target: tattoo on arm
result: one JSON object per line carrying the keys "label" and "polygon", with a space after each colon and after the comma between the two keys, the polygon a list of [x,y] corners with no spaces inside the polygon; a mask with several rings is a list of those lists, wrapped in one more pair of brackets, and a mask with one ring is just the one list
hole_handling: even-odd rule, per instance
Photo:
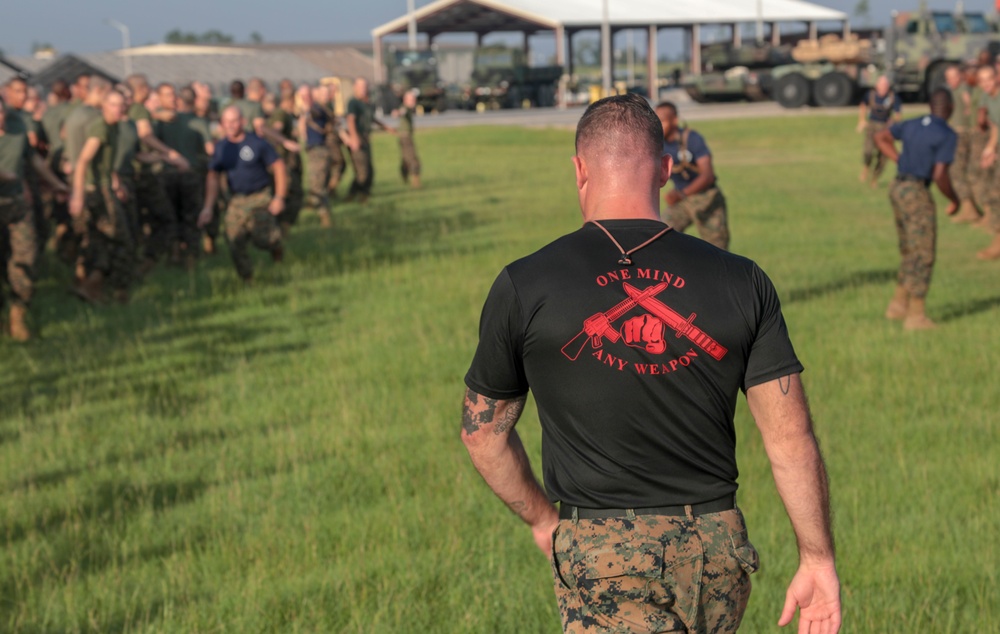
{"label": "tattoo on arm", "polygon": [[787,396],[789,394],[791,381],[791,376],[779,377],[779,386],[783,395]]}
{"label": "tattoo on arm", "polygon": [[482,426],[493,422],[494,417],[498,401],[478,394],[471,390],[467,390],[466,395],[466,401],[463,413],[463,429],[468,434],[475,433]]}
{"label": "tattoo on arm", "polygon": [[494,435],[500,435],[506,432],[515,425],[524,409],[526,401],[526,397],[521,397],[509,402],[502,415],[496,423],[494,430]]}

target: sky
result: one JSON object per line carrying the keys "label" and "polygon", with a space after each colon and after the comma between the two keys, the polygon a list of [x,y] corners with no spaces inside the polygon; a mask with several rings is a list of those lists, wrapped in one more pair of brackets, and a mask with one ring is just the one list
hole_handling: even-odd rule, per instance
{"label": "sky", "polygon": [[[128,27],[132,46],[162,42],[166,33],[176,28],[186,31],[202,32],[214,29],[230,34],[238,41],[249,41],[251,33],[260,33],[266,42],[369,42],[371,29],[406,13],[407,0],[196,0],[12,0],[6,1],[0,28],[0,49],[8,55],[21,56],[30,54],[35,43],[50,43],[60,52],[88,53],[119,48],[122,44],[122,33],[103,21],[112,19]],[[884,25],[892,9],[909,10],[919,6],[919,0],[868,0],[873,25]],[[859,0],[820,0],[815,3],[851,14],[853,23],[860,25],[864,21],[853,16]],[[993,11],[994,0],[965,0],[966,10]],[[954,0],[929,0],[928,6],[938,9],[954,9]],[[419,8],[431,0],[415,0]]]}

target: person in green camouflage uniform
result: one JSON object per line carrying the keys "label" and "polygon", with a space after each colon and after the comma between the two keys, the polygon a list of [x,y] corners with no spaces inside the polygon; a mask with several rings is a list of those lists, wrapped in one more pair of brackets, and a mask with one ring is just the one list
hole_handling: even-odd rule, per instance
{"label": "person in green camouflage uniform", "polygon": [[951,218],[952,222],[970,222],[978,219],[979,215],[973,201],[973,165],[979,158],[978,154],[972,161],[972,140],[977,132],[978,103],[980,96],[977,88],[968,84],[962,70],[957,66],[949,66],[945,73],[946,86],[951,93],[955,111],[950,124],[958,135],[955,159],[950,168],[950,175],[954,189],[961,202],[958,213]]}
{"label": "person in green camouflage uniform", "polygon": [[982,165],[986,178],[985,182],[981,185],[983,217],[975,224],[993,234],[993,239],[987,247],[976,254],[979,259],[988,260],[1000,259],[1000,183],[997,179],[1000,168],[997,163],[998,147],[1000,140],[1000,83],[997,71],[993,66],[980,69],[980,80],[983,86],[983,93],[980,103],[980,116],[985,120],[989,131],[982,154]]}
{"label": "person in green camouflage uniform", "polygon": [[303,110],[297,124],[298,137],[305,148],[306,172],[307,183],[305,205],[316,210],[322,226],[328,228],[331,224],[329,210],[329,184],[331,176],[331,160],[330,149],[326,139],[330,118],[328,110],[322,105],[328,94],[326,86],[322,85],[312,88],[304,84],[298,91]]}
{"label": "person in green camouflage uniform", "polygon": [[404,183],[409,184],[414,188],[419,188],[421,184],[421,164],[416,150],[414,138],[414,120],[417,102],[416,95],[413,91],[409,91],[404,95],[402,106],[399,112],[398,136],[401,158],[401,175]]}
{"label": "person in green camouflage uniform", "polygon": [[25,199],[23,186],[26,168],[32,164],[54,189],[65,194],[66,188],[57,178],[34,151],[28,138],[28,129],[21,117],[15,113],[7,113],[4,102],[0,99],[0,262],[6,262],[6,281],[10,288],[9,331],[13,338],[20,341],[28,340],[31,334],[27,324],[27,313],[34,291],[35,269],[38,253],[36,230],[30,207]]}
{"label": "person in green camouflage uniform", "polygon": [[872,169],[870,186],[875,188],[885,165],[885,158],[879,151],[874,141],[875,136],[891,124],[900,120],[902,101],[892,89],[888,76],[881,76],[876,81],[875,86],[866,93],[859,105],[859,116],[857,131],[864,134],[863,151],[863,166],[859,179],[862,183],[868,181],[870,166]]}
{"label": "person in green camouflage uniform", "polygon": [[330,197],[335,199],[337,195],[337,190],[347,166],[347,162],[344,155],[344,145],[342,137],[342,132],[335,106],[336,99],[339,88],[336,83],[326,84],[327,98],[324,106],[328,115],[328,122],[326,130],[326,143],[329,150],[330,160],[330,174],[327,186]]}
{"label": "person in green camouflage uniform", "polygon": [[[299,151],[289,151],[284,144],[271,142],[273,147],[285,165],[288,187],[285,207],[278,219],[279,226],[285,237],[297,221],[304,200],[302,163]],[[289,82],[282,82],[280,98],[275,108],[268,116],[267,125],[283,137],[289,139],[296,137],[296,124],[294,116],[295,100],[294,86]]]}
{"label": "person in green camouflage uniform", "polygon": [[[949,167],[954,158],[958,135],[946,124],[954,109],[950,94],[946,89],[938,89],[930,96],[930,114],[894,125],[876,135],[876,142],[881,152],[898,164],[898,173],[889,193],[899,240],[901,262],[897,277],[897,287],[884,315],[889,319],[902,320],[905,330],[933,329],[936,325],[926,314],[926,301],[935,260],[936,238],[936,210],[928,184],[935,182],[943,195],[950,200],[948,215],[956,213],[959,202],[950,182]],[[903,141],[902,151],[896,151],[895,140]]]}
{"label": "person in green camouflage uniform", "polygon": [[357,199],[365,203],[371,193],[374,177],[370,140],[373,124],[388,132],[395,133],[394,129],[386,125],[374,116],[373,107],[370,102],[368,82],[363,78],[356,78],[353,87],[353,97],[348,104],[346,117],[348,144],[355,173],[348,196],[349,200]]}
{"label": "person in green camouflage uniform", "polygon": [[726,200],[717,182],[712,155],[704,139],[698,132],[686,127],[680,129],[676,104],[662,101],[655,109],[664,131],[664,153],[670,155],[675,162],[671,179],[674,187],[665,194],[667,208],[664,213],[664,221],[678,231],[683,231],[694,223],[701,238],[721,249],[728,250],[730,238]]}
{"label": "person in green camouflage uniform", "polygon": [[192,112],[179,112],[176,93],[172,84],[162,83],[157,88],[160,106],[156,114],[155,135],[164,145],[176,149],[190,168],[182,169],[166,164],[159,176],[164,192],[174,211],[174,241],[171,247],[173,261],[179,263],[184,262],[189,268],[193,266],[201,247],[200,230],[197,226],[197,220],[204,198],[204,182],[195,166],[205,162],[206,146],[211,145],[205,129]]}
{"label": "person in green camouflage uniform", "polygon": [[115,89],[105,95],[100,116],[89,123],[85,133],[85,141],[77,158],[73,175],[69,210],[84,238],[83,266],[87,276],[73,288],[78,296],[91,303],[103,303],[105,281],[113,289],[116,299],[123,303],[127,301],[134,268],[134,251],[126,210],[122,203],[128,194],[120,186],[118,175],[114,172],[115,154],[118,148],[119,123],[125,112],[125,101],[123,95]]}
{"label": "person in green camouflage uniform", "polygon": [[[47,141],[46,163],[51,170],[63,179],[65,175],[60,169],[63,153],[63,128],[66,118],[74,107],[70,103],[71,96],[67,82],[58,80],[51,85],[49,96],[49,106],[42,118],[42,125]],[[72,236],[66,198],[51,188],[44,188],[42,194],[43,220],[47,225],[55,224],[54,231],[57,253],[65,254],[66,236]],[[40,242],[39,249],[44,249],[44,244]]]}
{"label": "person in green camouflage uniform", "polygon": [[126,79],[127,83],[132,92],[132,103],[129,107],[127,116],[134,123],[141,143],[141,152],[147,155],[154,153],[161,155],[162,161],[149,164],[140,161],[135,163],[136,169],[135,181],[137,205],[144,228],[145,244],[143,248],[143,262],[139,272],[142,277],[148,274],[159,260],[170,253],[177,236],[176,212],[168,198],[159,177],[165,163],[183,171],[190,168],[188,161],[175,149],[167,146],[156,136],[153,117],[145,104],[151,93],[146,76],[136,74]]}

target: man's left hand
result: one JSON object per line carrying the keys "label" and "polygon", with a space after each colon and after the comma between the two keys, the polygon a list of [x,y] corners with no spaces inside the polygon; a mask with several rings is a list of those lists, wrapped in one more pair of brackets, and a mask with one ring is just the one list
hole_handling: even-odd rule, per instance
{"label": "man's left hand", "polygon": [[285,203],[284,199],[276,196],[277,197],[272,198],[268,207],[269,212],[274,216],[278,216],[284,211],[285,207]]}
{"label": "man's left hand", "polygon": [[680,202],[684,198],[678,189],[675,188],[668,191],[666,195],[666,201],[669,206],[673,206]]}

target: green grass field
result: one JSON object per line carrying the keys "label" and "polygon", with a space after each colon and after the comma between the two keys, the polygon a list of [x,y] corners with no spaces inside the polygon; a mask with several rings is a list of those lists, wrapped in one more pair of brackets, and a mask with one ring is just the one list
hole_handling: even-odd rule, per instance
{"label": "green grass field", "polygon": [[[471,466],[459,439],[462,379],[474,349],[481,303],[502,265],[581,225],[572,179],[572,131],[473,128],[420,133],[426,188],[406,191],[397,178],[398,151],[389,137],[376,138],[376,193],[369,206],[336,205],[333,230],[323,230],[310,212],[292,234],[281,267],[257,253],[257,286],[243,290],[226,255],[204,262],[195,272],[157,269],[127,307],[89,308],[64,293],[69,274],[51,258],[34,310],[43,337],[27,345],[0,342],[0,631],[26,633],[101,632],[424,632],[527,633],[559,631],[548,566],[525,527],[494,498]],[[907,333],[882,318],[898,261],[886,187],[870,192],[856,182],[861,141],[849,116],[703,123],[730,206],[733,250],[758,260],[781,294],[830,472],[847,632],[1000,632],[1000,462],[996,381],[1000,265],[973,258],[989,239],[978,230],[941,223],[937,266],[928,311],[943,326],[935,332]],[[737,415],[742,505],[762,560],[743,631],[773,632],[796,560],[795,542],[776,494],[759,437],[742,399]],[[519,429],[537,466],[540,453],[537,417],[530,402]]]}

